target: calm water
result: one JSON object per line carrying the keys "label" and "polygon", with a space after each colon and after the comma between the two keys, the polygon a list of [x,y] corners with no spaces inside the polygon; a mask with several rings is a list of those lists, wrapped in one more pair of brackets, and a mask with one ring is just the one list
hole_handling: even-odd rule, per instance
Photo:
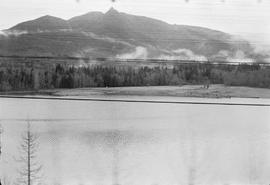
{"label": "calm water", "polygon": [[114,184],[127,185],[156,185],[215,184],[270,184],[270,107],[258,107],[199,105],[161,104],[105,102],[93,102],[41,100],[0,99],[0,113],[1,123],[4,130],[2,136],[3,152],[1,161],[2,175],[13,181],[18,177],[16,170],[19,166],[14,159],[20,155],[18,151],[22,133],[26,128],[26,122],[20,119],[32,119],[32,130],[39,135],[39,146],[38,155],[39,161],[43,166],[43,184],[78,185],[110,185]]}

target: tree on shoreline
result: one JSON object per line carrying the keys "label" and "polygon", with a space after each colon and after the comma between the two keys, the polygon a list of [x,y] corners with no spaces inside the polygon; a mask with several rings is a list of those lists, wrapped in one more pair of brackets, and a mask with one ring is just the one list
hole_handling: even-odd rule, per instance
{"label": "tree on shoreline", "polygon": [[18,159],[16,159],[21,165],[19,169],[18,168],[18,172],[20,176],[17,180],[16,184],[20,185],[22,184],[26,185],[30,185],[39,184],[38,182],[41,178],[40,174],[42,167],[37,161],[38,141],[38,136],[31,131],[31,125],[29,121],[27,121],[27,130],[22,134],[22,138],[20,146],[20,155]]}

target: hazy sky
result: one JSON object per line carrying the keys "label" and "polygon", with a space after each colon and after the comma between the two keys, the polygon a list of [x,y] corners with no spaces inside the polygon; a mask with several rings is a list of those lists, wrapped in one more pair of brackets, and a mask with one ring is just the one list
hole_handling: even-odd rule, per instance
{"label": "hazy sky", "polygon": [[99,11],[106,12],[112,5],[119,11],[137,15],[141,15],[159,19],[174,24],[181,24],[194,25],[212,28],[231,33],[247,36],[248,35],[251,40],[260,40],[270,44],[270,0],[208,0],[149,0],[116,0],[115,4],[108,0],[26,0],[1,0],[0,11],[0,29],[6,29],[20,22],[33,19],[47,14],[67,19],[77,15],[83,14],[92,11]]}

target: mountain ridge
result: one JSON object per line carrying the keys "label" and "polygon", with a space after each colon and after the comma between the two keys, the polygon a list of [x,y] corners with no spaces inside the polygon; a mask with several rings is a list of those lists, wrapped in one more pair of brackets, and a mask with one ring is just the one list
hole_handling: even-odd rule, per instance
{"label": "mountain ridge", "polygon": [[[112,8],[105,13],[99,12],[89,12],[85,14],[73,17],[67,20],[52,16],[46,15],[33,20],[20,23],[6,30],[6,37],[0,37],[0,54],[14,53],[25,55],[23,54],[58,56],[77,56],[104,57],[135,58],[155,58],[188,59],[205,58],[209,59],[214,58],[225,58],[233,57],[239,51],[243,52],[241,58],[249,57],[252,52],[252,48],[249,43],[245,41],[235,40],[232,35],[219,31],[207,28],[194,26],[169,24],[163,21],[151,18],[123,13]],[[11,35],[16,32],[16,36]]]}
{"label": "mountain ridge", "polygon": [[70,29],[70,25],[69,25],[68,21],[65,20],[54,16],[48,15],[46,15],[30,21],[26,21],[18,24],[8,29],[8,30],[27,31],[42,31],[49,30],[53,31],[58,30],[65,30]]}

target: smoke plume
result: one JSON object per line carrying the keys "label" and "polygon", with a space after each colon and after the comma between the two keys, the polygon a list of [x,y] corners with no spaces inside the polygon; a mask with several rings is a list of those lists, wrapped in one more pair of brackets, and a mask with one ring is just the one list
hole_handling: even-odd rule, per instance
{"label": "smoke plume", "polygon": [[91,32],[82,32],[83,35],[90,37],[94,39],[101,40],[108,42],[121,44],[131,47],[132,47],[134,46],[129,43],[121,40],[118,40],[114,38],[104,36],[100,36],[95,34]]}
{"label": "smoke plume", "polygon": [[250,63],[255,62],[255,60],[247,56],[244,51],[240,50],[235,51],[235,52],[224,50],[220,50],[216,55],[212,56],[213,60],[220,60],[229,62],[234,63]]}
{"label": "smoke plume", "polygon": [[28,34],[28,32],[26,31],[19,31],[15,30],[11,31],[3,30],[5,31],[0,31],[0,36],[8,37],[13,36],[19,36],[24,34]]}
{"label": "smoke plume", "polygon": [[139,46],[134,49],[136,50],[130,53],[127,53],[115,56],[117,57],[115,58],[124,59],[147,59],[148,57],[148,52],[146,48],[141,46]]}
{"label": "smoke plume", "polygon": [[179,48],[181,49],[174,50],[170,53],[172,54],[166,55],[161,55],[158,57],[159,59],[170,60],[187,60],[202,61],[206,61],[208,60],[207,57],[206,57],[202,55],[198,55],[194,54],[194,52],[188,49],[183,48]]}

